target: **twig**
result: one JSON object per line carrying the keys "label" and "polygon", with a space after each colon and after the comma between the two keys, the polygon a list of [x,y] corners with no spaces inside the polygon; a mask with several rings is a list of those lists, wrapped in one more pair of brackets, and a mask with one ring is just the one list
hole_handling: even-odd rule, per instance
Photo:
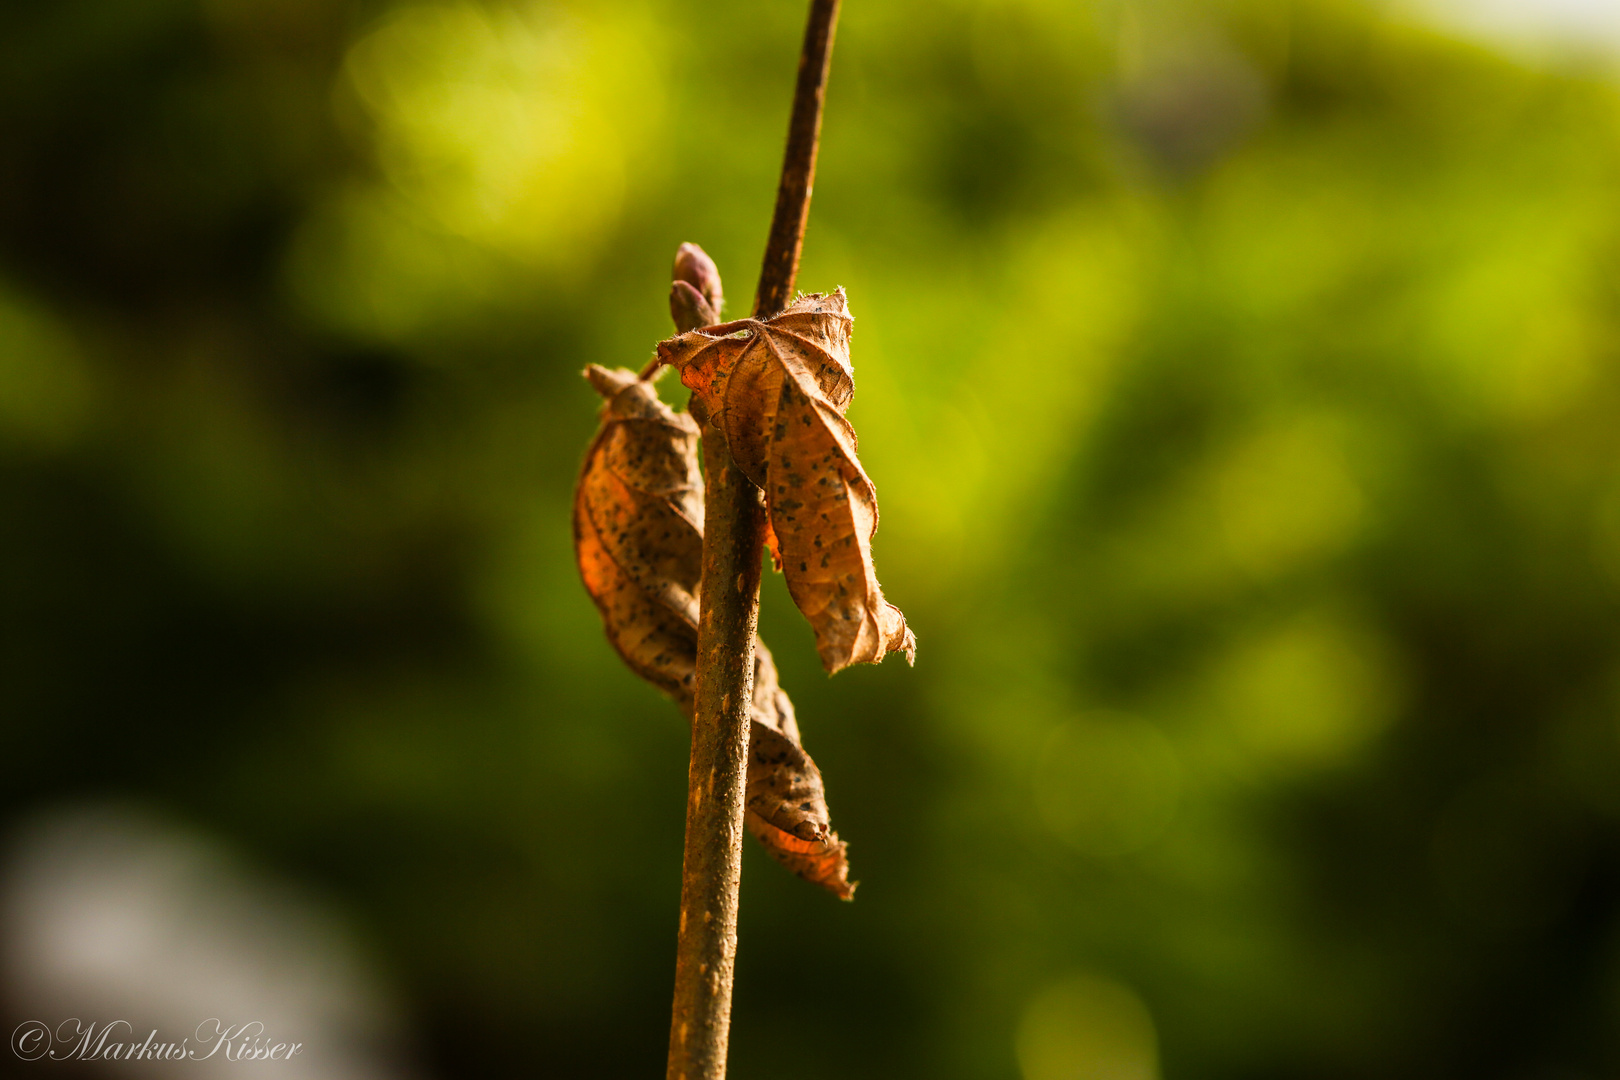
{"label": "twig", "polygon": [[756,295],[754,313],[758,318],[772,315],[786,307],[791,298],[809,212],[819,140],[825,90],[840,0],[813,0],[800,59],[787,144],[771,228]]}
{"label": "twig", "polygon": [[[724,1080],[735,955],[746,771],[764,524],[763,494],[737,469],[721,439],[703,438],[706,470],[705,527],[697,667],[676,972],[667,1080]],[[802,52],[778,196],[754,307],[756,314],[770,314],[785,307],[792,291],[811,194],[824,91],[839,0],[812,0]]]}

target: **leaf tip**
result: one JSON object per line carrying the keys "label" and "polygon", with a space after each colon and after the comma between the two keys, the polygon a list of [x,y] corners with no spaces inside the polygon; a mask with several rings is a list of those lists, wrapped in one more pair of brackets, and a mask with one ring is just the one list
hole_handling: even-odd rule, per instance
{"label": "leaf tip", "polygon": [[779,573],[783,571],[784,564],[780,544],[774,529],[768,517],[765,524],[764,545],[765,549],[770,555],[774,570]]}
{"label": "leaf tip", "polygon": [[639,380],[635,373],[623,368],[611,370],[596,364],[590,364],[583,370],[582,375],[601,396],[610,399]]}
{"label": "leaf tip", "polygon": [[[914,667],[917,648],[917,640],[916,636],[906,623],[903,614],[893,605],[889,603],[888,608],[898,622],[898,634],[891,636],[890,649],[904,653],[908,666]],[[893,642],[897,636],[898,643]]]}

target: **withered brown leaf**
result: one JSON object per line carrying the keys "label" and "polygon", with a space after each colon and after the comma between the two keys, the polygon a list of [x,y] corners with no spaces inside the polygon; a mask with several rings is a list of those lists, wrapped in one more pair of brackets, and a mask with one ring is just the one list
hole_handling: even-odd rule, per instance
{"label": "withered brown leaf", "polygon": [[824,667],[833,673],[855,662],[880,662],[888,651],[901,651],[914,662],[916,641],[901,612],[884,599],[873,565],[870,542],[879,522],[875,488],[858,460],[856,433],[844,416],[855,389],[848,349],[852,322],[843,290],[803,296],[783,312],[767,320],[747,319],[690,331],[659,344],[658,359],[675,367],[744,473],[766,492],[777,556],[796,604],[811,623]]}
{"label": "withered brown leaf", "polygon": [[[584,583],[600,611],[609,640],[634,672],[674,698],[688,718],[693,709],[703,517],[703,485],[697,457],[699,432],[695,421],[661,403],[652,384],[627,370],[612,371],[593,365],[584,374],[605,400],[600,429],[590,445],[575,496],[573,520],[576,556]],[[820,772],[802,748],[792,703],[781,689],[772,655],[756,638],[745,822],[772,855],[794,872],[846,899],[853,895],[843,843],[831,829]]]}
{"label": "withered brown leaf", "polygon": [[702,485],[696,465],[699,431],[693,419],[670,409],[658,399],[652,384],[625,370],[612,371],[593,365],[585,376],[606,400],[601,427],[588,449],[575,496],[573,522],[577,562],[586,588],[599,608],[609,640],[634,672],[672,696],[689,713],[693,691],[703,515]]}
{"label": "withered brown leaf", "polygon": [[745,799],[745,824],[772,856],[797,875],[830,890],[843,899],[852,898],[856,885],[848,880],[847,845],[831,830],[822,778],[815,763],[803,750],[791,701],[780,688],[773,658],[763,642],[756,639],[754,687],[750,750]]}

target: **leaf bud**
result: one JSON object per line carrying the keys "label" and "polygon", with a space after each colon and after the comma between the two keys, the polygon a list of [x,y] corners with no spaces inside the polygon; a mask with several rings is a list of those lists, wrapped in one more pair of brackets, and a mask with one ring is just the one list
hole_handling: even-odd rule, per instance
{"label": "leaf bud", "polygon": [[679,247],[674,262],[674,279],[692,285],[715,315],[713,321],[717,322],[723,309],[723,294],[720,274],[715,263],[700,246],[687,242]]}
{"label": "leaf bud", "polygon": [[669,299],[671,315],[679,334],[718,323],[719,315],[697,289],[683,279],[673,282]]}

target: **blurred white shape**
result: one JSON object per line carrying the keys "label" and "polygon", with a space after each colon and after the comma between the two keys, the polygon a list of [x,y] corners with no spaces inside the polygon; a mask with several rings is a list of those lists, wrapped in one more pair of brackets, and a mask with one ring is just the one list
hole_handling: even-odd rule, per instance
{"label": "blurred white shape", "polygon": [[1016,1034],[1016,1050],[1024,1080],[1158,1080],[1157,1040],[1152,1018],[1138,996],[1127,987],[1111,979],[1090,973],[1074,973],[1045,987],[1026,1006]]}
{"label": "blurred white shape", "polygon": [[1614,0],[1416,0],[1419,11],[1464,32],[1480,36],[1519,52],[1584,52],[1620,50],[1620,4]]}
{"label": "blurred white shape", "polygon": [[302,1049],[288,1060],[251,1063],[225,1060],[223,1054],[182,1062],[106,1060],[101,1067],[133,1077],[181,1067],[202,1080],[256,1067],[271,1070],[278,1080],[375,1080],[406,1075],[395,1017],[340,926],[308,898],[250,873],[209,842],[135,808],[93,805],[55,811],[32,820],[13,836],[0,877],[0,946],[5,951],[4,985],[11,1025],[34,1020],[54,1029],[65,1020],[101,1025],[127,1020],[107,1041],[142,1044],[153,1029],[160,1044],[190,1039],[200,1058],[211,1046],[197,1037],[198,1026],[215,1019],[226,1027],[259,1022],[269,1043],[302,1043]]}

